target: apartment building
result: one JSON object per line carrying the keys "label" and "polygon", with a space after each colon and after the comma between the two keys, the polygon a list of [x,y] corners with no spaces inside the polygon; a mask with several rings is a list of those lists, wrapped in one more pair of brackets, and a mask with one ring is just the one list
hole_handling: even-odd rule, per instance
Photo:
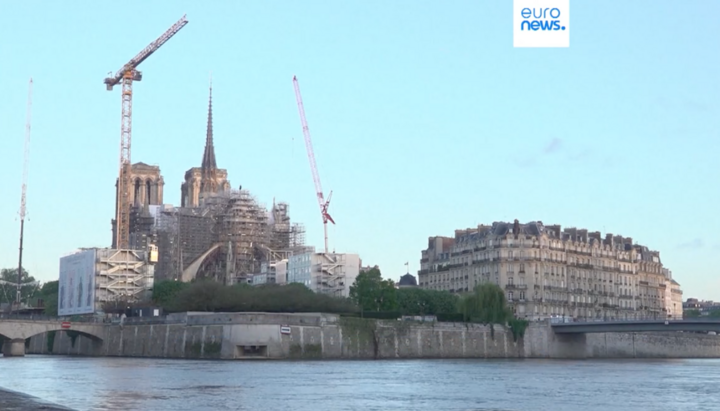
{"label": "apartment building", "polygon": [[541,221],[520,224],[516,219],[514,223],[498,222],[469,229],[455,231],[455,237],[430,237],[427,249],[422,251],[419,287],[461,293],[468,292],[482,282],[494,282],[505,290],[508,301],[517,316],[530,319],[565,316],[581,319],[622,319],[667,318],[672,304],[668,299],[666,291],[672,282],[668,283],[658,252],[634,243],[632,239],[608,234],[603,238],[599,232],[589,232],[585,229],[569,228],[562,230],[560,225],[545,226]]}

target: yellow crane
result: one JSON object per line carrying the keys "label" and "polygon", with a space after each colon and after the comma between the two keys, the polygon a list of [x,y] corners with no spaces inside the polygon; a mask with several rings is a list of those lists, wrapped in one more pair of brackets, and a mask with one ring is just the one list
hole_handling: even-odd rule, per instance
{"label": "yellow crane", "polygon": [[185,14],[184,16],[157,39],[151,43],[137,55],[127,63],[111,77],[104,79],[107,90],[112,90],[115,85],[122,83],[122,108],[119,175],[117,186],[117,194],[114,248],[125,249],[129,248],[130,203],[129,199],[131,186],[130,176],[131,156],[132,95],[132,82],[142,80],[142,74],[136,67],[145,60],[158,49],[188,23]]}

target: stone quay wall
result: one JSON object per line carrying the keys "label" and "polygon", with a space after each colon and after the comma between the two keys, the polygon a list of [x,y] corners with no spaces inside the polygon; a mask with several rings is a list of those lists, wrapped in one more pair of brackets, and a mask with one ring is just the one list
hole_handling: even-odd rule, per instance
{"label": "stone quay wall", "polygon": [[355,318],[343,318],[329,314],[217,313],[185,313],[169,316],[166,323],[146,324],[126,324],[109,327],[103,342],[80,335],[73,336],[65,331],[38,334],[30,339],[26,352],[32,354],[209,359],[381,359],[404,358],[710,358],[720,358],[720,336],[690,333],[624,333],[555,335],[547,322],[530,323],[522,338],[515,341],[512,332],[504,327],[456,323],[427,323],[403,321],[379,321]]}

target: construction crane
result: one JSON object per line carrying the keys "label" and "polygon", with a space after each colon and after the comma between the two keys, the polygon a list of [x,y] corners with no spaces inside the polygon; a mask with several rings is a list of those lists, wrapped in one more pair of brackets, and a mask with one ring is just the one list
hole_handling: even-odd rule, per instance
{"label": "construction crane", "polygon": [[321,213],[324,229],[324,244],[325,254],[328,254],[328,242],[327,225],[328,221],[334,224],[336,223],[328,213],[328,209],[332,195],[332,190],[325,201],[315,158],[310,133],[306,118],[302,99],[297,79],[294,75],[293,80],[297,103],[306,145],[307,152],[315,185],[317,198]]}
{"label": "construction crane", "polygon": [[20,216],[20,234],[19,245],[18,276],[16,292],[16,301],[17,307],[19,310],[21,301],[22,277],[23,267],[22,263],[23,251],[24,229],[24,222],[26,215],[26,204],[27,182],[29,158],[29,149],[31,126],[32,89],[33,83],[32,77],[29,79],[29,86],[27,107],[26,116],[26,128],[24,146],[24,154],[21,191],[21,202],[19,214]]}
{"label": "construction crane", "polygon": [[122,82],[122,107],[120,153],[120,161],[117,191],[115,249],[129,249],[130,192],[131,188],[130,174],[131,158],[132,94],[132,82],[142,80],[142,74],[136,67],[149,57],[188,23],[185,15],[180,19],[158,38],[127,63],[111,77],[104,79],[107,90],[112,90],[114,86]]}

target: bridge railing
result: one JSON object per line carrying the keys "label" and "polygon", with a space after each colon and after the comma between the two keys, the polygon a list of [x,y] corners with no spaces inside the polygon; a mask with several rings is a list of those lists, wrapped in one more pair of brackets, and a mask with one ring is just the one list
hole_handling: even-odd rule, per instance
{"label": "bridge railing", "polygon": [[[552,317],[549,319],[551,324],[572,323],[592,323],[599,322],[597,323],[612,322],[626,322],[631,321],[635,322],[640,321],[676,321],[683,320],[683,316],[671,316],[667,317],[663,316],[633,316],[628,318],[608,317],[599,318],[595,317]],[[696,318],[691,320],[697,320]]]}
{"label": "bridge railing", "polygon": [[0,313],[0,320],[15,320],[38,321],[62,321],[62,319],[58,317],[49,316],[40,314],[22,314],[4,313]]}
{"label": "bridge railing", "polygon": [[74,323],[109,324],[147,325],[154,324],[163,324],[184,322],[182,320],[170,321],[167,316],[147,317],[127,317],[123,318],[117,317],[85,316],[67,316],[59,317],[34,314],[0,313],[0,320],[44,321],[55,322],[68,321]]}

